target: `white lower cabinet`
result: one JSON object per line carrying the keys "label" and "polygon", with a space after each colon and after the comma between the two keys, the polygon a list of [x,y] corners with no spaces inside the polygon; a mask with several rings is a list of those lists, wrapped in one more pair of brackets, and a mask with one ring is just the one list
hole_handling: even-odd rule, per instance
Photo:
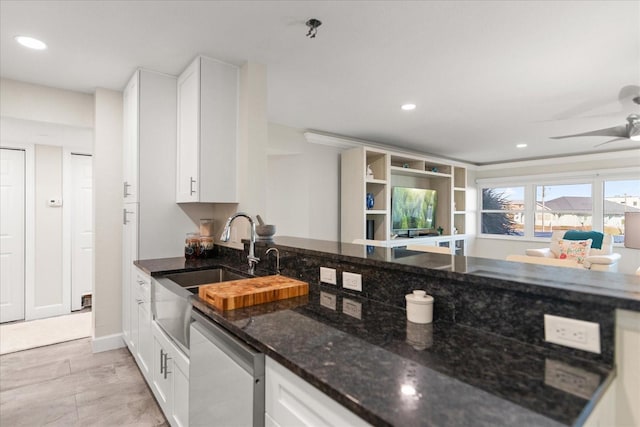
{"label": "white lower cabinet", "polygon": [[188,427],[189,377],[189,360],[171,341],[158,326],[152,321],[153,356],[152,379],[152,389],[169,423],[175,427]]}
{"label": "white lower cabinet", "polygon": [[369,424],[347,409],[269,357],[265,357],[265,378],[266,382],[265,395],[265,425],[282,427],[295,426],[369,426]]}

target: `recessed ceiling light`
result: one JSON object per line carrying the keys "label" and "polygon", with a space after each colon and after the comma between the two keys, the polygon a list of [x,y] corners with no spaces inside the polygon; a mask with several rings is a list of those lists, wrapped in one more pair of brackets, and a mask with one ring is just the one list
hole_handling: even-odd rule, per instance
{"label": "recessed ceiling light", "polygon": [[15,40],[20,44],[26,47],[37,50],[43,50],[47,48],[47,45],[43,42],[37,39],[31,37],[25,36],[15,36]]}
{"label": "recessed ceiling light", "polygon": [[411,103],[406,103],[408,104],[403,104],[401,107],[402,110],[409,111],[414,110],[416,107],[416,105]]}
{"label": "recessed ceiling light", "polygon": [[523,148],[527,147],[527,144],[525,143],[520,143],[515,146],[518,148]]}

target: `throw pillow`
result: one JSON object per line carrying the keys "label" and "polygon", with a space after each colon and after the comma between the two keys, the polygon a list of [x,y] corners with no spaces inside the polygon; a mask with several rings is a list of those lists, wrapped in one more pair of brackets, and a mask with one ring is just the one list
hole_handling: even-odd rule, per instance
{"label": "throw pillow", "polygon": [[566,240],[562,239],[552,243],[551,250],[558,259],[574,259],[579,263],[583,263],[585,258],[588,256],[591,248],[592,239],[582,240]]}

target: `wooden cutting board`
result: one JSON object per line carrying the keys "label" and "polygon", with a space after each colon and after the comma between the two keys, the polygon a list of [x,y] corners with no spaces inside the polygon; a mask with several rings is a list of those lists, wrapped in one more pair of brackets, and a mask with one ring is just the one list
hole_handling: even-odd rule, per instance
{"label": "wooden cutting board", "polygon": [[229,310],[286,299],[308,294],[308,283],[282,276],[275,275],[269,276],[252,278],[199,286],[199,297],[207,303],[221,310]]}

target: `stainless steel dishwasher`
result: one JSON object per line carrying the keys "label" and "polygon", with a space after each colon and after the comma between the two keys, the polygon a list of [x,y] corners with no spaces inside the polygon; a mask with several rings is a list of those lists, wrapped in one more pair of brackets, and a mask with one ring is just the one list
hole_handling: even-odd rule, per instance
{"label": "stainless steel dishwasher", "polygon": [[264,427],[265,395],[265,364],[264,355],[243,343],[200,313],[194,309],[191,314],[193,321],[190,327],[190,353],[189,416],[190,426]]}

